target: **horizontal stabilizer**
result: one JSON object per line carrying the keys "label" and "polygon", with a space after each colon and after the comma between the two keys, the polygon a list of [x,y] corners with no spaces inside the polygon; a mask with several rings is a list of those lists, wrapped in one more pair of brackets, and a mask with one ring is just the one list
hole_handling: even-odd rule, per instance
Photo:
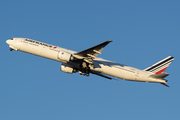
{"label": "horizontal stabilizer", "polygon": [[155,74],[148,76],[150,77],[160,79],[162,79],[168,76],[170,74],[166,73],[161,73],[159,74]]}
{"label": "horizontal stabilizer", "polygon": [[167,87],[170,87],[166,84],[164,83],[160,83],[163,85]]}

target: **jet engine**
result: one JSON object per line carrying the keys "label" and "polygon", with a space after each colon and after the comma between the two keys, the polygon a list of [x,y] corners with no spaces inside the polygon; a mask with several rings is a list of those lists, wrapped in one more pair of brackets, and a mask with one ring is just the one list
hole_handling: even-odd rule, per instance
{"label": "jet engine", "polygon": [[64,72],[72,74],[73,73],[77,72],[76,69],[73,68],[63,64],[61,66],[61,71]]}
{"label": "jet engine", "polygon": [[70,60],[71,62],[74,58],[71,53],[70,53],[63,51],[59,51],[58,55],[58,59],[69,62]]}

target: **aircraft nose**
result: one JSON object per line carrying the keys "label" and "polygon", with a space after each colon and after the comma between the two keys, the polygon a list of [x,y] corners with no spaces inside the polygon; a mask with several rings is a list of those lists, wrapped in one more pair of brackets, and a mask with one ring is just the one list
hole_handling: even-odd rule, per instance
{"label": "aircraft nose", "polygon": [[6,40],[6,42],[9,46],[11,42],[11,40]]}

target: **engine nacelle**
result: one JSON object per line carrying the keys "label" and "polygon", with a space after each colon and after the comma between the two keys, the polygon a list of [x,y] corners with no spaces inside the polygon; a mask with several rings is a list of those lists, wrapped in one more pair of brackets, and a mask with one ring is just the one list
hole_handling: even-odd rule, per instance
{"label": "engine nacelle", "polygon": [[74,58],[71,53],[70,53],[63,51],[59,51],[58,55],[58,59],[69,62],[70,61],[74,59]]}
{"label": "engine nacelle", "polygon": [[75,69],[66,65],[62,64],[61,67],[61,71],[64,72],[72,74],[72,73],[77,72]]}

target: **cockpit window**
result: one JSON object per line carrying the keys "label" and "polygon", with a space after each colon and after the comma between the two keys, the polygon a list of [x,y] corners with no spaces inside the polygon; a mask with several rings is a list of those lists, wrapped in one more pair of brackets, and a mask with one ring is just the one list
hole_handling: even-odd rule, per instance
{"label": "cockpit window", "polygon": [[13,40],[13,38],[10,39]]}

